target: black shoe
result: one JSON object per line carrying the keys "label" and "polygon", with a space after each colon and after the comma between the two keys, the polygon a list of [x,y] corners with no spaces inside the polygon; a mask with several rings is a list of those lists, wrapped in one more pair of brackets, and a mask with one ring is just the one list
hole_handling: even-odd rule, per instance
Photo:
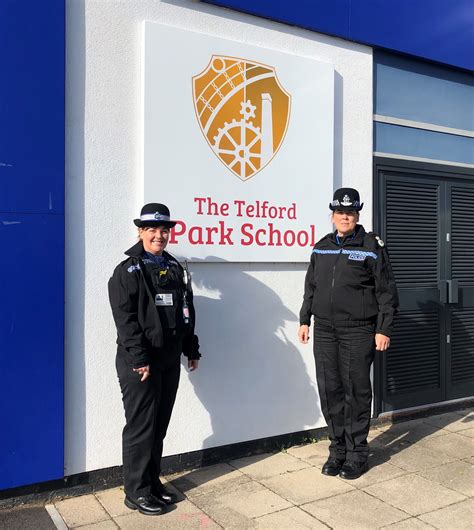
{"label": "black shoe", "polygon": [[133,510],[137,510],[141,513],[145,515],[159,515],[163,514],[166,510],[166,504],[152,495],[147,495],[133,499],[127,496],[125,497],[124,504],[129,508]]}
{"label": "black shoe", "polygon": [[181,501],[183,499],[179,497],[176,493],[172,492],[159,482],[159,483],[153,485],[151,490],[153,495],[159,500],[167,505],[171,505]]}
{"label": "black shoe", "polygon": [[362,462],[346,461],[339,472],[339,476],[344,479],[352,480],[358,478],[366,472],[368,471],[368,462]]}
{"label": "black shoe", "polygon": [[331,476],[335,476],[338,475],[345,461],[345,460],[332,457],[329,457],[325,464],[323,465],[321,473],[325,475]]}

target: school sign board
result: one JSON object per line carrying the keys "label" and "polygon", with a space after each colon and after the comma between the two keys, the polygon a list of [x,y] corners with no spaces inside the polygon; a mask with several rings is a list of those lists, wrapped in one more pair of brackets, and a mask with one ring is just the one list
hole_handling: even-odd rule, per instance
{"label": "school sign board", "polygon": [[333,160],[334,71],[332,65],[308,58],[145,21],[143,50],[144,194],[144,202],[162,202],[170,207],[172,218],[180,220],[172,232],[170,251],[187,259],[204,259],[208,261],[253,262],[307,262],[314,243],[330,230],[328,204],[332,196]]}

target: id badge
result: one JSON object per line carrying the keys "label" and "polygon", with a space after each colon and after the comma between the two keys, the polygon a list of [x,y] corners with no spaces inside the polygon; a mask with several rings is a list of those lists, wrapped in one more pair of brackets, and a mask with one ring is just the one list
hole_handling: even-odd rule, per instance
{"label": "id badge", "polygon": [[155,297],[155,305],[158,306],[173,306],[173,294],[171,293],[168,293],[164,294],[156,294]]}

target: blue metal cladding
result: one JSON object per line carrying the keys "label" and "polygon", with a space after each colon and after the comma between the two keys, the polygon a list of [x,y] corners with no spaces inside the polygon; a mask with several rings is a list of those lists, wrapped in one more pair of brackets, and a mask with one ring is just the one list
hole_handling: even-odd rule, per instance
{"label": "blue metal cladding", "polygon": [[43,2],[32,0],[3,0],[0,4],[0,60],[2,81],[0,91],[0,212],[51,213],[64,214],[64,14],[64,0],[49,0],[47,10]]}
{"label": "blue metal cladding", "polygon": [[470,70],[474,70],[474,2],[470,0],[294,0],[203,0],[209,3],[241,11],[319,32],[326,33],[373,46],[404,53]]}
{"label": "blue metal cladding", "polygon": [[425,158],[465,164],[474,164],[474,138],[467,137],[407,127],[383,123],[374,123],[374,151],[378,152]]}
{"label": "blue metal cladding", "polygon": [[411,120],[460,129],[474,131],[474,76],[462,71],[445,68],[433,64],[375,51],[374,56],[374,112],[381,115]]}
{"label": "blue metal cladding", "polygon": [[[474,131],[474,77],[468,73],[413,59],[403,58],[393,54],[376,51],[374,55],[374,114],[394,118],[399,118],[422,123],[414,124],[426,128],[423,129],[380,122],[374,123],[374,152],[395,154],[465,164],[474,164],[474,138],[468,136],[462,131]],[[449,127],[451,131],[441,132],[429,130],[431,125]]]}
{"label": "blue metal cladding", "polygon": [[0,490],[63,477],[64,457],[63,398],[64,392],[63,333],[64,279],[64,219],[61,215],[0,213],[0,240],[3,251],[0,263],[0,288],[1,296],[0,317],[0,410],[2,434],[0,438]]}
{"label": "blue metal cladding", "polygon": [[0,261],[0,414],[1,420],[0,451],[0,489],[6,489],[63,477],[64,467],[64,132],[65,123],[64,102],[65,0],[49,0],[48,6],[36,0],[3,0],[0,4],[0,68],[3,76],[0,85],[0,243],[2,250]]}

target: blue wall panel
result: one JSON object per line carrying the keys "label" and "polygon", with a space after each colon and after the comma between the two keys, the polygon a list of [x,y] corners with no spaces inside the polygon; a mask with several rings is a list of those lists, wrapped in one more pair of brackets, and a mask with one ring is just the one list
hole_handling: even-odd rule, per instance
{"label": "blue wall panel", "polygon": [[48,0],[46,9],[44,3],[33,0],[1,0],[0,5],[0,63],[1,69],[0,100],[0,212],[64,213],[64,14],[64,0]]}
{"label": "blue wall panel", "polygon": [[368,44],[467,69],[474,69],[474,55],[472,51],[474,47],[474,2],[470,0],[352,0],[350,39]]}
{"label": "blue wall panel", "polygon": [[373,46],[400,52],[470,70],[474,70],[474,31],[474,2],[470,0],[301,0],[203,0],[211,3],[320,32],[326,33]]}
{"label": "blue wall panel", "polygon": [[464,72],[443,68],[437,65],[417,61],[390,54],[375,52],[374,57],[374,106],[376,114],[406,119],[465,130],[474,130],[474,76]]}
{"label": "blue wall panel", "polygon": [[0,214],[0,241],[3,251],[0,263],[0,289],[1,295],[0,320],[0,413],[1,421],[0,454],[0,490],[62,477],[64,456],[63,445],[64,432],[63,425],[64,366],[62,353],[64,341],[63,325],[64,319],[64,219],[59,215],[15,214]]}
{"label": "blue wall panel", "polygon": [[0,4],[0,69],[2,76],[0,87],[0,245],[2,249],[0,264],[0,400],[1,433],[0,438],[0,490],[61,478],[64,472],[64,176],[64,51],[65,8],[63,0],[50,0],[47,4],[33,0],[3,0]]}
{"label": "blue wall panel", "polygon": [[383,123],[374,123],[374,152],[397,154],[467,164],[474,164],[474,138],[460,136],[406,127]]}

